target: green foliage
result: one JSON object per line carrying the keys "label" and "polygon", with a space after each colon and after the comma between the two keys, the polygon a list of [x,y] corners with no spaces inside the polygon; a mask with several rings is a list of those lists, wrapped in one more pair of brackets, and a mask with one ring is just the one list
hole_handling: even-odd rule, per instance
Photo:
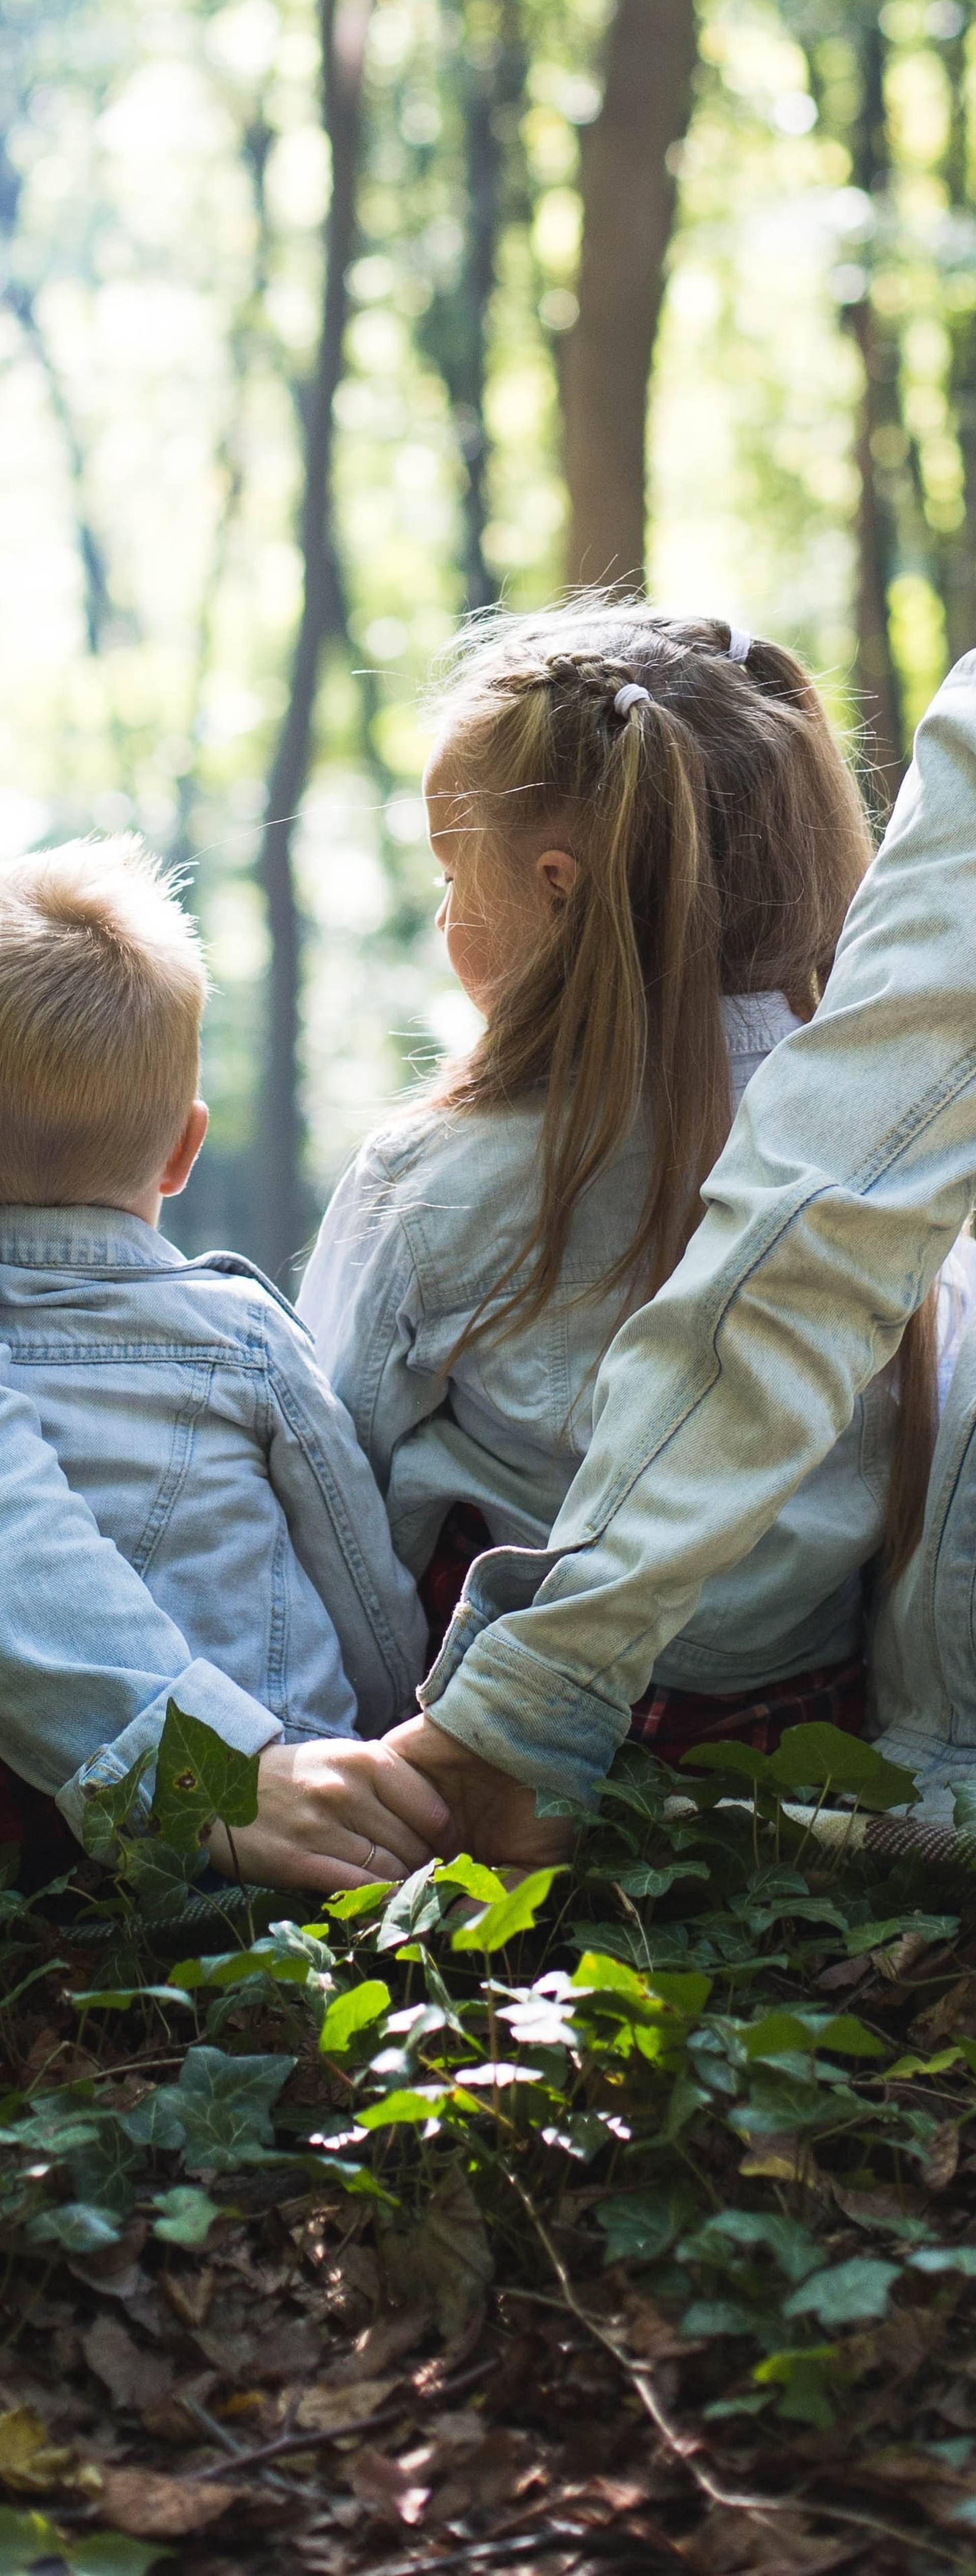
{"label": "green foliage", "polygon": [[[244,1931],[193,1951],[160,1974],[159,1944],[177,1942],[131,1874],[133,1784],[113,1785],[107,1815],[123,1877],[61,1940],[74,1958],[100,1920],[110,1944],[104,1973],[59,1990],[82,2017],[87,2046],[106,2051],[105,2075],[10,2095],[0,2104],[0,2232],[11,2260],[97,2259],[139,2215],[162,2247],[203,2248],[254,2167],[273,2166],[373,2198],[381,2260],[404,2296],[428,2266],[443,2312],[459,2319],[487,2281],[486,2228],[517,2269],[545,2261],[544,2223],[582,2168],[584,2216],[572,2239],[584,2278],[618,2264],[704,2353],[704,2411],[718,2423],[768,2408],[803,2426],[829,2423],[841,2389],[871,2364],[865,2329],[902,2309],[959,2295],[976,2275],[976,2240],[947,2228],[944,2199],[927,2216],[926,2175],[976,2109],[976,2041],[942,2004],[930,2038],[917,2018],[930,1956],[936,2002],[965,1957],[966,1921],[913,1906],[905,1871],[827,1844],[788,1813],[796,1787],[885,1806],[894,1785],[868,1749],[818,1728],[774,1771],[728,1746],[696,1775],[674,1774],[645,1754],[626,1751],[560,1885],[573,1909],[549,1907],[557,1872],[543,1868],[514,1885],[467,1857],[418,1871],[403,1886],[328,1900],[319,1922]],[[173,1855],[192,1866],[216,1796],[246,1813],[248,1780],[176,1717],[157,1796]],[[111,2049],[139,2058],[138,2026],[173,2033],[194,2022],[177,2074],[155,2082],[151,2054],[135,2101],[114,2094]],[[899,1985],[899,1943],[909,1936],[912,1982]],[[26,1977],[64,1974],[42,1961]]]}

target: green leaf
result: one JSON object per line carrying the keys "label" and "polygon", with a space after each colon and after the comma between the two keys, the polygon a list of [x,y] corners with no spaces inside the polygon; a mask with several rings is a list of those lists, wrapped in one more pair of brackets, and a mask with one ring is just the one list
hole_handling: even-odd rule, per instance
{"label": "green leaf", "polygon": [[153,1817],[158,1833],[174,1850],[184,1854],[197,1851],[204,1845],[207,1830],[217,1817],[232,1828],[251,1825],[258,1811],[258,1755],[240,1752],[204,1722],[182,1711],[171,1698],[158,1748]]}
{"label": "green leaf", "polygon": [[440,1874],[436,1862],[427,1862],[389,1895],[377,1939],[377,1947],[381,1950],[406,1946],[419,1934],[424,1933],[440,1922],[442,1905],[432,1880]]}
{"label": "green leaf", "polygon": [[555,1877],[562,1874],[563,1865],[546,1867],[529,1874],[510,1892],[503,1891],[498,1902],[490,1904],[474,1921],[462,1925],[451,1937],[454,1950],[478,1950],[486,1954],[503,1947],[519,1934],[534,1927],[538,1912],[547,1899]]}
{"label": "green leaf", "polygon": [[597,2221],[606,2238],[605,2260],[609,2265],[621,2260],[648,2264],[666,2250],[677,2231],[673,2203],[667,2197],[635,2192],[610,2195],[596,2210]]}
{"label": "green leaf", "polygon": [[165,2560],[173,2561],[169,2546],[133,2539],[121,2534],[107,2532],[62,2544],[70,2576],[147,2576],[147,2571]]}
{"label": "green leaf", "polygon": [[390,1989],[382,1979],[364,1981],[330,2001],[323,2021],[319,2044],[322,2051],[335,2055],[344,2053],[358,2033],[372,2024],[388,2009],[391,2000]]}
{"label": "green leaf", "polygon": [[152,2204],[159,2214],[153,2222],[153,2234],[161,2239],[188,2248],[198,2248],[204,2244],[214,2219],[220,2215],[219,2207],[202,2188],[190,2185],[178,2185],[154,2196]]}
{"label": "green leaf", "polygon": [[268,1976],[275,1981],[303,1985],[307,1983],[310,1964],[308,1956],[301,1953],[284,1951],[279,1941],[269,1934],[247,1948],[178,1961],[171,1972],[174,1985],[190,1992],[203,1986],[220,1988],[243,1982],[260,1975]]}
{"label": "green leaf", "polygon": [[0,2576],[28,2576],[40,2561],[60,2562],[63,2554],[60,2538],[53,2524],[40,2512],[23,2512],[0,2506]]}
{"label": "green leaf", "polygon": [[771,1758],[746,1743],[730,1739],[699,1744],[688,1748],[681,1758],[682,1768],[689,1766],[699,1770],[725,1772],[761,1785],[769,1775]]}
{"label": "green leaf", "polygon": [[759,2248],[767,2249],[789,2281],[800,2282],[825,2259],[806,2226],[775,2211],[749,2211],[731,2208],[712,2213],[680,2247],[681,2259],[713,2261],[725,2265],[738,2250],[747,2255]]}
{"label": "green leaf", "polygon": [[390,2125],[417,2124],[435,2117],[448,2098],[443,2088],[433,2088],[425,2094],[414,2088],[395,2089],[381,2101],[357,2113],[358,2125],[365,2129],[371,2130]]}
{"label": "green leaf", "polygon": [[261,2150],[274,2144],[271,2108],[297,2061],[291,2056],[272,2054],[234,2057],[210,2046],[189,2048],[176,2085],[160,2087],[148,2104],[140,2104],[120,2121],[129,2136],[162,2146],[181,2144],[188,2171],[228,2171],[241,2164],[259,2160]]}
{"label": "green leaf", "polygon": [[[381,1910],[388,1895],[388,1882],[373,1882],[344,1891],[325,1902],[324,1911],[339,1922],[352,1921]],[[319,1923],[301,1927],[307,1932],[318,1934],[323,1928]]]}
{"label": "green leaf", "polygon": [[508,1893],[505,1881],[492,1869],[476,1862],[468,1854],[462,1854],[450,1862],[436,1865],[432,1874],[436,1884],[454,1887],[481,1905],[488,1906],[505,1899]]}
{"label": "green leaf", "polygon": [[887,1761],[872,1745],[825,1722],[788,1727],[775,1754],[768,1758],[769,1782],[779,1788],[821,1790],[830,1787],[833,1791],[856,1794],[862,1806],[878,1811],[917,1801],[920,1795],[910,1771]]}
{"label": "green leaf", "polygon": [[655,1867],[645,1862],[616,1870],[606,1864],[590,1873],[591,1877],[610,1880],[632,1899],[656,1898],[668,1893],[673,1885],[687,1879],[708,1880],[711,1874],[708,1862],[703,1859],[686,1859]]}
{"label": "green leaf", "polygon": [[118,1873],[132,1889],[141,1911],[150,1919],[162,1921],[181,1911],[186,1902],[188,1890],[194,1878],[206,1865],[206,1851],[179,1852],[171,1844],[147,1837],[127,1845]]}
{"label": "green leaf", "polygon": [[857,2016],[847,2013],[832,2015],[814,2010],[801,2011],[775,2010],[748,2026],[742,2034],[749,2059],[775,2059],[798,2052],[813,2052],[827,2046],[839,2054],[867,2056],[886,2055],[888,2044],[871,2031]]}
{"label": "green leaf", "polygon": [[70,2201],[37,2213],[28,2223],[26,2234],[31,2243],[56,2243],[65,2253],[81,2255],[97,2253],[118,2242],[119,2228],[110,2215],[96,2205]]}
{"label": "green leaf", "polygon": [[917,1933],[926,1941],[934,1942],[953,1938],[959,1929],[959,1917],[947,1915],[927,1915],[916,1912],[855,1924],[848,1933],[845,1945],[849,1956],[859,1956],[885,1946],[906,1933]]}
{"label": "green leaf", "polygon": [[940,2247],[926,2246],[915,2249],[907,2258],[912,2267],[924,2273],[936,2274],[949,2270],[956,2270],[969,2277],[976,2277],[976,2244],[960,2244],[952,2247]]}
{"label": "green leaf", "polygon": [[153,1750],[150,1746],[120,1779],[114,1779],[96,1788],[86,1790],[82,1821],[82,1841],[85,1852],[104,1866],[111,1866],[117,1857],[121,1842],[131,1822],[143,1780],[152,1763]]}
{"label": "green leaf", "polygon": [[190,2004],[191,1996],[181,1989],[180,1981],[174,1978],[173,1983],[140,1985],[72,1991],[67,1998],[78,2010],[96,2008],[112,2010],[124,2010],[146,1998],[154,1999],[177,2006]]}
{"label": "green leaf", "polygon": [[886,2315],[892,2286],[899,2277],[899,2265],[875,2257],[857,2257],[817,2272],[788,2295],[782,2312],[787,2316],[813,2314],[829,2328]]}

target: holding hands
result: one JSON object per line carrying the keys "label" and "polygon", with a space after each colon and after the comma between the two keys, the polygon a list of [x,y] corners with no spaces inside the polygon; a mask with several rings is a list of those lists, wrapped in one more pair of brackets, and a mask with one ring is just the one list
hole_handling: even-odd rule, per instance
{"label": "holding hands", "polygon": [[373,1882],[403,1879],[435,1855],[449,1857],[462,1849],[487,1862],[525,1869],[563,1858],[572,1830],[562,1819],[536,1818],[534,1790],[496,1769],[422,1715],[372,1742],[335,1738],[268,1747],[260,1758],[258,1815],[253,1825],[235,1830],[232,1847],[223,1826],[214,1826],[209,1856],[221,1873],[257,1884],[304,1887],[326,1894]]}

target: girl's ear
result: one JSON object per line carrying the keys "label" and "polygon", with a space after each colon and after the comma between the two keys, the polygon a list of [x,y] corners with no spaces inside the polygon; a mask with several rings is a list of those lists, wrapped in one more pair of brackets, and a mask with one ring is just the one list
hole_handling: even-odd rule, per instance
{"label": "girl's ear", "polygon": [[552,905],[557,908],[566,902],[572,890],[577,874],[577,860],[568,852],[561,849],[549,849],[540,855],[535,864],[537,879]]}

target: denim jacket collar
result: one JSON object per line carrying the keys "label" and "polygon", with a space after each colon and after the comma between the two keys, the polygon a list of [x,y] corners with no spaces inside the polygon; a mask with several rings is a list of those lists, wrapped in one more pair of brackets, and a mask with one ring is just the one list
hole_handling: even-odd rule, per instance
{"label": "denim jacket collar", "polygon": [[106,1207],[70,1206],[43,1207],[14,1205],[0,1208],[0,1263],[21,1268],[93,1270],[160,1269],[180,1268],[184,1255],[143,1219],[129,1212]]}

